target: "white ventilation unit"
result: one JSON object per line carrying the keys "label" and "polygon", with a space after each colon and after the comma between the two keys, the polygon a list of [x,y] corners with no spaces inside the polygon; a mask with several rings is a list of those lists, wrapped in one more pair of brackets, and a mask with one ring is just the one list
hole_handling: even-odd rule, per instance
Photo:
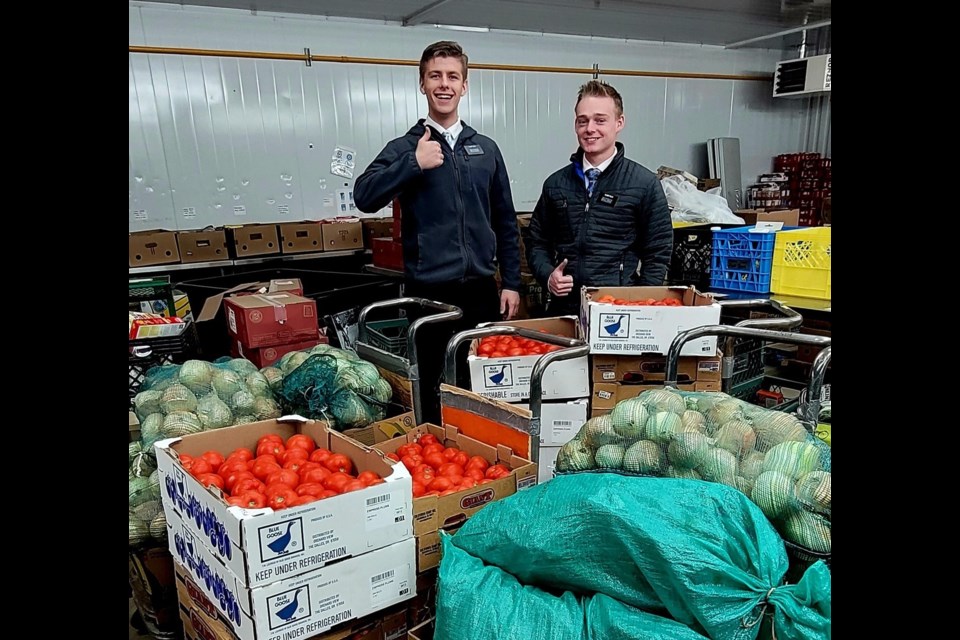
{"label": "white ventilation unit", "polygon": [[773,97],[804,97],[813,94],[820,94],[831,91],[831,54],[778,62],[774,78]]}

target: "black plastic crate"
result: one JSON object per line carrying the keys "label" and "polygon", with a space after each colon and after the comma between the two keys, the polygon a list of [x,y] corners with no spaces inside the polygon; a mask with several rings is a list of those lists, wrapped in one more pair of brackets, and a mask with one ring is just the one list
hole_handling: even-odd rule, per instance
{"label": "black plastic crate", "polygon": [[[344,272],[291,269],[268,269],[176,282],[176,288],[186,293],[194,313],[199,313],[206,299],[244,283],[265,282],[274,279],[288,279],[297,278],[301,281],[304,297],[317,301],[318,315],[329,329],[328,334],[334,336],[336,328],[329,317],[343,312],[360,309],[374,302],[400,297],[400,281],[375,275]],[[224,314],[220,311],[215,319],[198,323],[199,340],[206,358],[212,360],[230,353],[230,341]]]}
{"label": "black plastic crate", "polygon": [[754,378],[758,376],[763,376],[765,364],[764,366],[763,347],[753,350],[744,352],[734,356],[731,380],[731,384],[735,386]]}
{"label": "black plastic crate", "polygon": [[710,276],[713,228],[730,228],[743,225],[731,224],[707,224],[674,228],[674,237],[673,250],[669,272],[669,283],[675,285],[692,285],[701,291],[708,291],[710,284]]}
{"label": "black plastic crate", "polygon": [[190,322],[185,330],[178,337],[146,338],[129,341],[128,364],[128,390],[131,403],[133,398],[138,392],[150,369],[167,364],[179,364],[200,355],[196,325]]}

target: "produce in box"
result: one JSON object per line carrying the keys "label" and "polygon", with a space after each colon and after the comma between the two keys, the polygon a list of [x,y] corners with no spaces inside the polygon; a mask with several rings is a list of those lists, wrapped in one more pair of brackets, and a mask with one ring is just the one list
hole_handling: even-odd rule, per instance
{"label": "produce in box", "polygon": [[398,448],[396,453],[388,453],[387,458],[401,462],[410,471],[413,481],[412,485],[414,498],[431,495],[444,496],[498,480],[510,474],[510,469],[502,464],[492,464],[481,456],[470,456],[465,452],[456,447],[444,447],[434,435],[426,434],[419,437],[417,442],[406,444]]}
{"label": "produce in box", "polygon": [[746,494],[768,517],[785,540],[817,553],[831,552],[831,460],[829,447],[811,434],[809,429],[795,416],[749,404],[723,393],[684,392],[666,388],[643,391],[639,396],[618,403],[610,414],[591,418],[557,455],[556,473],[604,472],[701,480],[725,484]]}

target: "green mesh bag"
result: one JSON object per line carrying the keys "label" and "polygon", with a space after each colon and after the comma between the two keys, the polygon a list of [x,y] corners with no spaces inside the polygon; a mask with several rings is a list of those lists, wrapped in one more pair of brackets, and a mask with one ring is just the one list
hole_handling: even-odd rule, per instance
{"label": "green mesh bag", "polygon": [[556,475],[589,472],[613,472],[631,475],[704,480],[736,488],[758,505],[791,548],[829,560],[831,549],[831,447],[812,434],[813,425],[804,424],[797,416],[758,407],[722,393],[686,392],[666,388],[643,391],[639,396],[618,403],[609,415],[594,417],[586,422],[575,437],[558,451]]}
{"label": "green mesh bag", "polygon": [[739,492],[721,484],[687,480],[634,477],[611,473],[567,475],[493,503],[474,515],[455,535],[442,537],[443,553],[439,573],[435,638],[522,638],[526,640],[643,638],[653,639],[710,637],[719,640],[755,640],[766,616],[779,640],[820,640],[830,637],[830,571],[822,561],[811,566],[796,584],[783,584],[788,565],[783,543],[760,509]]}

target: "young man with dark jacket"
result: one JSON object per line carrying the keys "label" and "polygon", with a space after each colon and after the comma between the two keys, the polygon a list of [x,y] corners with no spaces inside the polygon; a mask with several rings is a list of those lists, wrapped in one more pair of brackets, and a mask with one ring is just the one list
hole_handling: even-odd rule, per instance
{"label": "young man with dark jacket", "polygon": [[[428,116],[420,120],[402,137],[390,141],[356,181],[353,192],[357,207],[363,212],[376,212],[398,196],[402,214],[401,231],[403,249],[406,295],[444,302],[462,308],[463,320],[443,326],[429,325],[418,334],[418,355],[421,378],[428,387],[422,400],[423,419],[440,424],[437,390],[441,376],[445,346],[455,330],[476,327],[478,323],[514,318],[519,306],[520,266],[519,233],[505,161],[496,143],[461,121],[457,110],[461,98],[467,91],[467,56],[457,42],[441,41],[426,47],[419,62],[420,90],[427,98]],[[459,386],[466,386],[466,367],[460,366]],[[502,284],[500,292],[494,277],[498,267]]]}
{"label": "young man with dark jacket", "polygon": [[575,108],[575,129],[580,148],[570,157],[572,163],[546,178],[530,224],[531,241],[527,245],[528,262],[537,280],[550,291],[550,300],[547,309],[550,314],[578,314],[581,286],[658,286],[664,284],[672,252],[673,234],[671,217],[663,190],[654,173],[624,156],[624,146],[616,139],[624,124],[622,96],[611,85],[595,80],[581,86]]}
{"label": "young man with dark jacket", "polygon": [[[418,121],[404,136],[390,141],[354,184],[354,196],[357,207],[363,212],[375,212],[399,196],[402,218],[402,236],[406,293],[456,305],[464,310],[464,324],[473,327],[478,323],[514,317],[518,309],[520,284],[518,228],[506,166],[496,143],[459,120],[458,103],[467,90],[467,56],[456,42],[442,41],[426,47],[420,61],[420,91],[427,96],[428,116]],[[494,276],[498,265],[503,288],[499,293]]]}

